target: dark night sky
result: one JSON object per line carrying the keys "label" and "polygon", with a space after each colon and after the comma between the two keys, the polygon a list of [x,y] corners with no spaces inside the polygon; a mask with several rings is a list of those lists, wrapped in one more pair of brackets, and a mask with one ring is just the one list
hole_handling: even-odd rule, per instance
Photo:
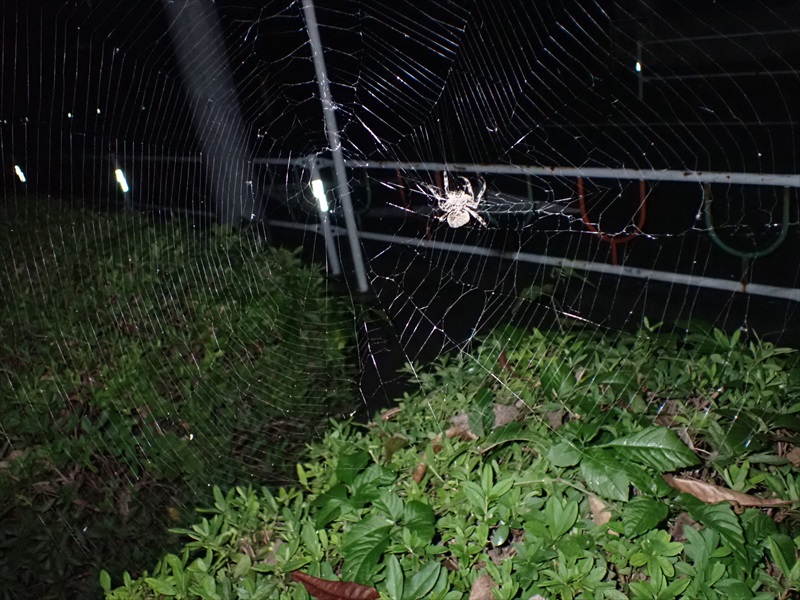
{"label": "dark night sky", "polygon": [[[411,1],[381,3],[321,0],[317,4],[329,71],[348,148],[356,155],[387,158],[530,162],[614,166],[633,163],[660,168],[778,171],[797,170],[797,125],[800,85],[798,75],[735,80],[711,79],[648,85],[646,102],[638,101],[632,62],[636,39],[691,36],[713,32],[800,27],[800,11],[796,0],[761,4],[736,0],[580,2],[573,0],[546,3],[511,0],[501,3]],[[0,117],[7,122],[0,131],[5,154],[75,153],[123,144],[177,151],[197,151],[197,124],[218,122],[229,110],[241,111],[249,149],[257,155],[283,156],[324,148],[320,109],[300,10],[292,1],[239,0],[211,2],[220,35],[213,39],[193,38],[194,68],[211,82],[203,107],[188,97],[174,53],[168,13],[160,1],[119,2],[115,0],[19,1],[3,8]],[[709,42],[692,50],[691,44],[654,46],[650,64],[667,73],[703,73],[733,70],[800,69],[800,37],[797,33],[779,39]],[[236,91],[234,97],[213,83],[221,79],[202,58],[210,46],[224,52]],[[759,120],[785,124],[770,126],[755,125]]]}

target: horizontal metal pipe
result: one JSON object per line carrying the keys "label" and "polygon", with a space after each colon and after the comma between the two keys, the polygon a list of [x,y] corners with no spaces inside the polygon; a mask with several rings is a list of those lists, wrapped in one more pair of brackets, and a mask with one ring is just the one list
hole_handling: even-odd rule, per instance
{"label": "horizontal metal pipe", "polygon": [[[362,239],[472,255],[505,260],[523,262],[611,275],[628,277],[735,293],[736,292],[800,302],[800,289],[751,283],[743,287],[741,282],[694,275],[667,272],[649,269],[579,260],[560,257],[539,255],[522,252],[514,252],[447,242],[406,237],[364,231],[360,231],[358,236]],[[269,221],[272,226],[322,233],[318,225],[305,225],[281,221]],[[334,228],[334,234],[341,235],[346,234],[343,228]]]}

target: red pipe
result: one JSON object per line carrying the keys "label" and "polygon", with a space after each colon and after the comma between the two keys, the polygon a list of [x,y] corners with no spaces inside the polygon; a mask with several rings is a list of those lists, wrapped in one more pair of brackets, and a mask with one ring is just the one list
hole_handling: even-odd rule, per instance
{"label": "red pipe", "polygon": [[[585,204],[585,196],[584,192],[583,177],[578,177],[578,189],[580,209],[583,222],[591,232],[600,235],[602,241],[611,245],[612,263],[618,265],[618,257],[617,246],[625,244],[641,234],[637,232],[626,235],[615,234],[609,235],[602,233],[598,228],[593,225],[589,219]],[[636,228],[640,233],[643,228],[646,218],[646,184],[645,180],[640,180],[640,204],[637,210],[639,217]]]}

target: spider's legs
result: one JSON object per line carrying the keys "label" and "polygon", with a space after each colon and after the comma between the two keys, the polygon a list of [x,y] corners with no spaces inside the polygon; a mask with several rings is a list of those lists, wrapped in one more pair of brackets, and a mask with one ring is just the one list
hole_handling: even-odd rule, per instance
{"label": "spider's legs", "polygon": [[446,196],[449,190],[449,181],[447,171],[444,171],[443,174],[444,193]]}
{"label": "spider's legs", "polygon": [[470,180],[466,177],[460,176],[459,179],[460,179],[464,182],[464,186],[466,191],[470,198],[474,198],[474,194],[472,186]]}
{"label": "spider's legs", "polygon": [[481,178],[480,180],[482,185],[480,190],[476,197],[474,196],[476,204],[480,202],[482,199],[487,187],[485,179]]}
{"label": "spider's legs", "polygon": [[488,226],[485,220],[473,209],[466,206],[465,210],[473,217],[482,225],[485,227]]}

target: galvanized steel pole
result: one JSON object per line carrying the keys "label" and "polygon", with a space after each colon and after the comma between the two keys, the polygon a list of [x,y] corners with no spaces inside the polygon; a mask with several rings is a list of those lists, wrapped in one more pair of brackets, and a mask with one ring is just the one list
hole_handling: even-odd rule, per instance
{"label": "galvanized steel pole", "polygon": [[342,205],[350,248],[353,259],[358,288],[359,292],[366,293],[369,288],[351,199],[346,170],[335,112],[335,107],[332,98],[314,6],[312,0],[303,0],[302,4],[314,62],[321,99],[328,141],[331,151],[339,195]]}

